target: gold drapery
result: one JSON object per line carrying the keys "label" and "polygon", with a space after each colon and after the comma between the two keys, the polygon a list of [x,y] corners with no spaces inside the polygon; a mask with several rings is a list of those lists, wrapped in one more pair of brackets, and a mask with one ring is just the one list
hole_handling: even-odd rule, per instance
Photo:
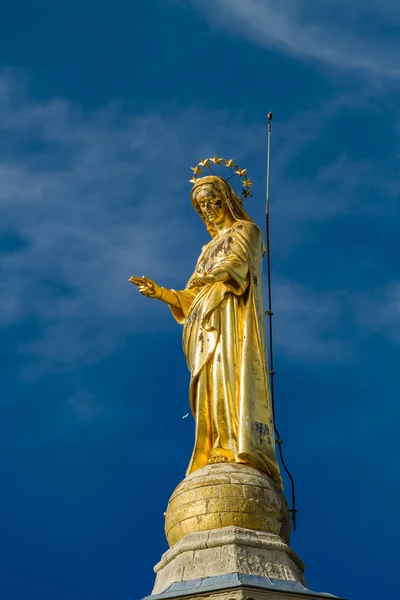
{"label": "gold drapery", "polygon": [[[195,444],[187,475],[204,466],[212,459],[222,457],[235,462],[249,464],[269,474],[280,487],[282,482],[275,452],[274,425],[271,405],[265,341],[262,264],[264,246],[260,229],[243,211],[244,219],[237,216],[231,228],[213,239],[204,247],[185,290],[175,291],[180,307],[170,307],[175,319],[183,325],[183,348],[191,375],[190,388],[190,405],[196,424]],[[224,282],[218,282],[198,288],[190,288],[191,280],[217,269],[223,269],[229,273],[229,279]],[[211,181],[218,178],[203,178]]]}

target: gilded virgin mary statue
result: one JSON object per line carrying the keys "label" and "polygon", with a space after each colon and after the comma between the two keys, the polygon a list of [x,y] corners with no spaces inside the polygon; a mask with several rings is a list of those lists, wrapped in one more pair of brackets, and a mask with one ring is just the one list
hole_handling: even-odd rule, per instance
{"label": "gilded virgin mary statue", "polygon": [[[146,296],[160,300],[168,305],[176,321],[183,326],[183,348],[190,373],[190,407],[195,420],[195,440],[193,452],[187,471],[187,475],[210,464],[227,462],[246,464],[264,472],[281,487],[281,478],[275,452],[274,426],[272,413],[265,336],[262,264],[265,248],[261,231],[244,209],[240,198],[226,180],[214,174],[193,179],[191,198],[193,206],[205,224],[212,240],[203,247],[193,273],[183,290],[166,289],[146,277],[133,277],[129,280]],[[243,169],[236,172],[245,178],[244,185],[251,185]],[[225,161],[225,166],[237,168],[233,161]],[[208,159],[219,165],[223,159]],[[194,169],[195,174],[201,172],[199,166]],[[198,164],[207,166],[207,160]]]}

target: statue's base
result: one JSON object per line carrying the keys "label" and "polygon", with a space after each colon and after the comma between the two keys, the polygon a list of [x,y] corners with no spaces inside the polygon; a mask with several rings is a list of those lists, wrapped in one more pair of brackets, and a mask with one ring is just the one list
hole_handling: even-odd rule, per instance
{"label": "statue's base", "polygon": [[182,582],[173,584],[161,594],[149,596],[143,600],[171,600],[177,598],[184,600],[292,600],[296,598],[306,600],[342,600],[332,595],[312,592],[297,582],[235,573],[224,575]]}
{"label": "statue's base", "polygon": [[190,533],[177,543],[163,555],[161,561],[155,566],[156,578],[153,594],[159,594],[172,584],[182,581],[203,579],[238,572],[243,574],[274,578],[283,580],[296,581],[301,584],[305,584],[303,576],[304,566],[298,557],[280,537],[275,534],[231,526],[209,531]]}
{"label": "statue's base", "polygon": [[166,513],[166,536],[171,547],[162,557],[160,562],[155,566],[156,580],[152,595],[145,600],[164,600],[182,597],[186,600],[282,600],[296,597],[312,599],[335,598],[328,594],[316,594],[307,589],[303,574],[305,566],[288,544],[290,536],[290,515],[285,498],[280,488],[264,473],[248,465],[227,463],[210,465],[196,471],[184,479],[175,489],[169,501]]}
{"label": "statue's base", "polygon": [[335,598],[328,594],[315,594],[306,589],[303,575],[304,565],[287,544],[276,534],[256,531],[233,526],[216,530],[193,533],[189,534],[164,554],[160,562],[154,569],[157,575],[153,595],[146,600],[165,600],[179,597],[215,600],[220,599],[239,600],[243,598],[254,600],[272,600],[293,598],[294,594],[310,599]]}

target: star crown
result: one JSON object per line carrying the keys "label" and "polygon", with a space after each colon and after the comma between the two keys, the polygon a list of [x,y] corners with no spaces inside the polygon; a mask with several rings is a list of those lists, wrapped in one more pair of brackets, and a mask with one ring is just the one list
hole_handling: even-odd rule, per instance
{"label": "star crown", "polygon": [[251,196],[251,187],[253,183],[249,178],[247,174],[247,169],[242,169],[231,159],[226,159],[215,156],[214,157],[201,160],[195,167],[190,167],[193,172],[193,178],[189,181],[193,184],[197,182],[199,178],[203,175],[203,171],[208,167],[215,176],[216,174],[211,165],[211,164],[224,166],[236,172],[229,177],[226,181],[236,176],[240,176],[242,183],[242,191],[239,197],[242,202],[248,197]]}

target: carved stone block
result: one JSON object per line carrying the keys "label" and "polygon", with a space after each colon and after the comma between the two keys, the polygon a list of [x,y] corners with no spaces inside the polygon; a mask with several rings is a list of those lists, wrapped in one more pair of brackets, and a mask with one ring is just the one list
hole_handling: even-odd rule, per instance
{"label": "carved stone block", "polygon": [[258,531],[231,526],[211,531],[199,532],[189,534],[165,553],[155,569],[157,575],[153,594],[159,594],[168,588],[171,584],[183,581],[195,580],[235,573],[264,577],[297,582],[304,585],[303,572],[305,568],[303,563],[284,541],[276,534]]}

